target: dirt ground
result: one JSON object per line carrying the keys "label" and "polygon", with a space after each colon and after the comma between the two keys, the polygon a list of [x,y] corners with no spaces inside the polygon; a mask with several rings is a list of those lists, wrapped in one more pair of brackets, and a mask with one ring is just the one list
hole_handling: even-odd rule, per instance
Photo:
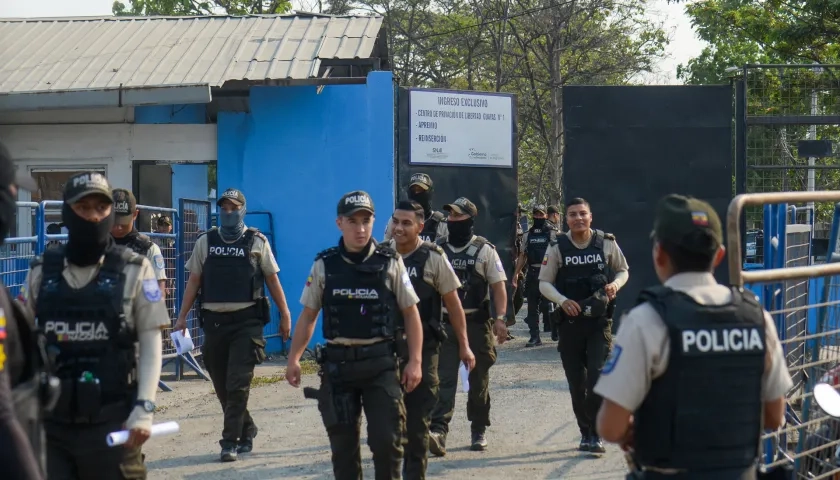
{"label": "dirt ground", "polygon": [[[521,320],[510,329],[517,338],[498,348],[499,360],[491,371],[492,425],[488,430],[489,449],[481,453],[468,450],[470,433],[465,412],[466,394],[458,392],[457,409],[448,439],[448,455],[442,458],[429,458],[428,478],[453,479],[509,479],[515,476],[526,479],[623,479],[627,469],[620,449],[608,444],[606,454],[600,457],[576,451],[579,440],[566,381],[555,345],[544,333],[542,348],[524,348],[528,330]],[[253,453],[241,456],[237,462],[223,464],[219,460],[219,441],[222,424],[221,409],[212,391],[211,384],[190,373],[182,380],[169,382],[174,392],[159,392],[157,402],[162,410],[154,422],[179,421],[181,429],[179,434],[151,439],[144,448],[150,479],[252,480],[277,479],[333,479],[328,441],[314,400],[303,399],[302,390],[292,388],[279,376],[284,372],[285,358],[276,357],[257,368],[258,385],[251,390],[249,408],[260,429]],[[374,478],[363,424],[362,453],[365,478]],[[317,375],[304,376],[302,384],[316,386]]]}

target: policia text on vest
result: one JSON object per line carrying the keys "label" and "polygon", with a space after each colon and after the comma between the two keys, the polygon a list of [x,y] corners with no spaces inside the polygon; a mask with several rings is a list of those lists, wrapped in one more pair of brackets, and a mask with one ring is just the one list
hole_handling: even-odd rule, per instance
{"label": "policia text on vest", "polygon": [[567,203],[566,216],[569,232],[557,236],[557,242],[548,248],[539,275],[541,294],[561,307],[556,311],[559,335],[558,349],[566,376],[569,382],[573,408],[581,436],[580,450],[604,453],[605,448],[595,429],[595,422],[601,399],[592,391],[611,346],[612,317],[616,293],[629,279],[629,267],[613,235],[591,229],[592,214],[586,201],[582,199],[572,199]]}
{"label": "policia text on vest", "polygon": [[[453,270],[443,249],[436,244],[424,241],[420,237],[426,212],[417,202],[403,201],[398,204],[391,221],[394,236],[390,244],[402,257],[413,287],[420,300],[418,307],[423,327],[422,379],[417,388],[405,395],[407,443],[405,447],[403,480],[425,480],[429,444],[429,431],[431,415],[438,396],[439,385],[438,368],[440,357],[441,343],[450,341],[458,346],[461,361],[472,371],[475,365],[475,357],[469,345],[466,322],[458,294],[461,283]],[[443,323],[441,306],[446,305],[448,321]]]}
{"label": "policia text on vest", "polygon": [[[170,325],[170,320],[150,262],[127,248],[114,244],[109,232],[114,223],[112,189],[103,175],[92,172],[85,172],[70,177],[65,187],[62,220],[68,229],[67,245],[49,249],[32,262],[19,299],[45,332],[48,354],[61,384],[59,397],[45,424],[47,443],[47,477],[51,479],[102,479],[145,478],[146,473],[140,446],[149,438],[162,356],[162,329]],[[109,448],[102,440],[107,434],[126,427],[131,433],[124,448]]]}
{"label": "policia text on vest", "polygon": [[[323,311],[322,333],[327,341],[326,347],[316,349],[316,359],[320,364],[321,387],[317,395],[318,405],[330,442],[334,475],[337,480],[356,480],[362,476],[359,448],[359,420],[363,408],[368,424],[368,443],[372,451],[376,478],[400,479],[403,455],[402,439],[405,426],[405,410],[401,380],[406,392],[412,392],[422,379],[421,367],[423,331],[417,308],[418,299],[402,260],[394,250],[377,244],[371,239],[374,207],[369,195],[362,191],[353,191],[342,197],[337,206],[337,225],[342,234],[338,246],[323,251],[317,255],[301,297],[304,308],[297,322],[286,371],[287,382],[299,388],[301,373],[299,360],[312,337],[319,311]],[[396,354],[395,335],[401,313],[407,338],[409,358],[401,377]],[[353,295],[354,291],[366,291],[366,295]]]}
{"label": "policia text on vest", "polygon": [[266,359],[263,327],[269,320],[269,302],[263,291],[265,285],[280,311],[281,321],[280,328],[284,341],[288,339],[290,327],[290,316],[284,292],[278,277],[279,267],[265,237],[256,229],[246,227],[243,221],[246,207],[244,195],[239,190],[227,189],[217,203],[220,209],[220,227],[212,229],[198,238],[186,267],[190,274],[175,330],[186,328],[186,316],[198,296],[200,301],[200,317],[205,336],[202,350],[204,361],[224,413],[224,424],[220,441],[222,461],[236,461],[238,454],[251,452],[258,429],[247,408],[250,386],[255,366]]}
{"label": "policia text on vest", "polygon": [[760,435],[764,428],[775,429],[783,423],[786,396],[792,385],[772,316],[762,310],[753,292],[717,284],[711,272],[724,257],[721,225],[716,213],[706,202],[670,194],[659,202],[654,227],[653,265],[663,285],[642,290],[635,307],[622,318],[611,355],[594,390],[605,399],[598,416],[598,430],[606,440],[622,444],[633,451],[635,466],[628,479],[684,478],[718,480],[755,480]]}

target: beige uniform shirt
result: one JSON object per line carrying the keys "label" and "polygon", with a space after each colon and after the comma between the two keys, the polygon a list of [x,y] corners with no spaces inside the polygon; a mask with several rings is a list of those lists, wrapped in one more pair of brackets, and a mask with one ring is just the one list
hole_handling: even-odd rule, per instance
{"label": "beige uniform shirt", "polygon": [[149,260],[157,280],[166,280],[167,278],[165,270],[166,268],[164,259],[160,247],[153,242],[145,257]]}
{"label": "beige uniform shirt", "polygon": [[[131,328],[135,328],[137,332],[162,328],[170,326],[170,318],[164,302],[151,264],[144,257],[141,265],[128,263],[125,268],[126,279],[123,297],[124,312],[127,324]],[[66,260],[62,276],[72,289],[81,289],[97,277],[104,258],[98,264],[82,267],[68,264]],[[39,265],[29,271],[20,295],[23,305],[31,315],[36,315],[35,309],[42,278],[42,267]],[[49,326],[39,325],[43,328],[49,330]]]}
{"label": "beige uniform shirt", "polygon": [[[670,341],[666,326],[651,304],[645,303],[630,310],[621,320],[619,329],[613,343],[613,351],[594,389],[596,393],[632,412],[639,408],[650,389],[653,380],[663,375],[669,365]],[[774,322],[769,313],[765,312],[766,350],[767,360],[762,382],[761,397],[764,402],[784,397],[792,385]],[[684,292],[702,305],[723,305],[730,302],[732,295],[728,287],[718,284],[711,273],[682,273],[669,278],[664,285],[678,291]]]}
{"label": "beige uniform shirt", "polygon": [[[251,257],[255,257],[260,266],[265,277],[277,274],[280,270],[266,238],[262,233],[257,232],[250,253]],[[196,242],[191,256],[186,265],[186,269],[192,274],[201,275],[203,270],[203,266],[208,256],[208,242],[206,234],[199,237]],[[208,302],[202,304],[201,308],[216,312],[233,312],[247,308],[255,304],[255,302]]]}
{"label": "beige uniform shirt", "polygon": [[[448,226],[444,217],[439,223],[436,230],[437,238],[439,238],[448,235]],[[390,241],[392,239],[394,226],[392,220],[387,222],[386,230],[384,236],[383,243]]]}
{"label": "beige uniform shirt", "polygon": [[[619,290],[626,283],[629,278],[629,267],[623,253],[615,241],[605,238],[603,244],[603,251],[606,258],[606,262],[616,275],[613,282]],[[561,253],[557,244],[550,245],[543,260],[538,279],[553,284],[562,265]],[[590,241],[594,238],[595,233],[593,230],[591,239],[583,244],[576,243],[572,238],[571,231],[565,234],[576,248],[582,250],[588,247]],[[561,299],[560,304],[568,298],[559,291]]]}
{"label": "beige uniform shirt", "polygon": [[[460,288],[461,284],[450,263],[448,258],[444,252],[432,249],[426,262],[422,273],[422,277],[425,282],[433,287],[441,295],[445,295]],[[399,254],[403,259],[408,258],[424,243],[419,237],[413,251],[406,254]],[[412,279],[417,277],[420,273],[411,268],[407,268],[408,276]],[[396,244],[392,238],[388,243],[391,248],[396,249]]]}
{"label": "beige uniform shirt", "polygon": [[[501,261],[496,250],[490,243],[484,245],[477,254],[476,258],[475,273],[481,277],[490,285],[500,282],[505,282],[507,278]],[[458,253],[470,248],[476,248],[472,243],[475,239],[474,235],[469,243],[463,247],[457,248],[447,243],[446,248]],[[474,312],[478,310],[474,308],[464,309],[466,315]],[[485,300],[490,300],[489,290]],[[443,311],[448,313],[445,307]]]}
{"label": "beige uniform shirt", "polygon": [[[528,265],[527,261],[528,235],[527,230],[522,236],[522,251],[520,252],[520,256],[525,256],[526,260],[526,266],[541,267],[541,263],[529,264]],[[548,246],[549,248],[556,240],[557,232],[553,231],[550,232],[550,236],[548,240],[550,242]],[[546,253],[546,255],[548,251],[548,247]]]}
{"label": "beige uniform shirt", "polygon": [[[387,271],[386,287],[394,293],[398,307],[402,310],[417,304],[419,300],[414,290],[401,257],[397,257],[391,261]],[[318,258],[312,266],[300,299],[302,305],[316,311],[322,310],[323,302],[323,292],[325,285],[325,266],[323,260]],[[384,340],[384,338],[358,339],[339,337],[328,341],[330,343],[349,345],[359,345],[376,343]],[[374,253],[375,248],[372,244],[365,259],[370,258]],[[342,257],[346,262],[353,263],[346,258]]]}

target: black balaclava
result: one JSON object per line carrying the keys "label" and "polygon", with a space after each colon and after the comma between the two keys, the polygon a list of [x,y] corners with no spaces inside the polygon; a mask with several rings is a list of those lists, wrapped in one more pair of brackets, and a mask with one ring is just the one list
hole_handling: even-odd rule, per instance
{"label": "black balaclava", "polygon": [[139,233],[136,229],[132,228],[131,232],[130,232],[122,238],[118,238],[114,237],[114,242],[118,245],[127,245],[137,238],[139,235]]}
{"label": "black balaclava", "polygon": [[112,208],[110,215],[99,222],[91,222],[77,215],[69,204],[65,202],[62,207],[62,220],[68,231],[68,240],[65,252],[68,262],[78,266],[88,266],[96,264],[107,248],[114,242],[110,232],[114,224],[114,213]]}
{"label": "black balaclava", "polygon": [[466,219],[457,221],[447,220],[448,232],[448,242],[455,247],[458,248],[466,246],[472,238],[473,234],[474,218],[470,217]]}
{"label": "black balaclava", "polygon": [[534,218],[533,221],[533,227],[538,229],[543,228],[546,222],[546,218]]}
{"label": "black balaclava", "polygon": [[423,207],[427,219],[431,216],[432,212],[431,201],[432,203],[432,194],[431,189],[421,190],[420,192],[414,193],[409,189],[408,194],[408,198],[416,202]]}
{"label": "black balaclava", "polygon": [[230,212],[225,212],[224,210],[220,210],[219,215],[219,233],[223,240],[230,242],[238,240],[242,235],[245,228],[244,219],[246,212],[246,205],[242,204],[241,209]]}

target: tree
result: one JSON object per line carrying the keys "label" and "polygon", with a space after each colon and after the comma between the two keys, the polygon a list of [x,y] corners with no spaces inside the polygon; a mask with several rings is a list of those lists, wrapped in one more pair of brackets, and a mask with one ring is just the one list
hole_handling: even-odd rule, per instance
{"label": "tree", "polygon": [[112,6],[112,13],[117,16],[195,16],[219,14],[237,15],[258,14],[279,14],[288,12],[291,8],[290,0],[214,0],[210,1],[190,0],[129,0],[125,3],[118,0]]}

